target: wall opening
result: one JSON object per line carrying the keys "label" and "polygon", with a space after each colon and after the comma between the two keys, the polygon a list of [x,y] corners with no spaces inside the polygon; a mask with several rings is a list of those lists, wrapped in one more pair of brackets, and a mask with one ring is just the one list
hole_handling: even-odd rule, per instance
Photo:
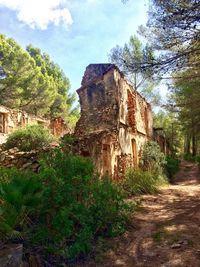
{"label": "wall opening", "polygon": [[7,114],[5,113],[0,113],[0,133],[7,133]]}
{"label": "wall opening", "polygon": [[102,151],[103,149],[102,153],[103,153],[102,155],[103,159],[102,164],[103,162],[103,172],[106,174],[111,175],[111,148],[109,144],[103,144]]}
{"label": "wall opening", "polygon": [[132,150],[133,164],[135,168],[138,164],[138,160],[137,147],[135,139],[133,139],[131,140],[132,146]]}
{"label": "wall opening", "polygon": [[22,114],[21,126],[26,126],[28,123],[28,119],[25,114]]}
{"label": "wall opening", "polygon": [[91,157],[91,155],[89,151],[84,150],[83,149],[80,153],[81,156],[86,157]]}

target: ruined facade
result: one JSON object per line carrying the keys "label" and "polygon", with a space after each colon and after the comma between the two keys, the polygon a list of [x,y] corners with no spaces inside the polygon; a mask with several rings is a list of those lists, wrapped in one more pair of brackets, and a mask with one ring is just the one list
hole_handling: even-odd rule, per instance
{"label": "ruined facade", "polygon": [[45,127],[49,128],[52,133],[53,134],[57,136],[62,136],[67,132],[67,128],[63,120],[60,118],[50,120],[42,118],[42,117],[35,116],[22,111],[16,110],[11,109],[3,106],[0,106],[0,144],[4,143],[5,142],[8,135],[10,133],[15,129],[19,127],[22,127],[28,124],[39,124],[44,126]]}
{"label": "ruined facade", "polygon": [[77,138],[77,149],[80,154],[86,157],[91,157],[98,171],[102,175],[106,173],[116,179],[120,179],[124,174],[126,169],[131,166],[137,166],[141,156],[143,144],[149,139],[152,139],[153,131],[151,106],[145,100],[125,79],[123,75],[115,65],[111,64],[91,64],[86,69],[82,82],[81,88],[77,90],[79,96],[81,108],[81,116],[76,126],[75,135]]}

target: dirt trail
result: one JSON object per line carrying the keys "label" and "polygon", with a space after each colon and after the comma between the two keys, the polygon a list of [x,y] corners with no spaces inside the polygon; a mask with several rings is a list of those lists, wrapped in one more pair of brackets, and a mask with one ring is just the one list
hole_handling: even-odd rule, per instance
{"label": "dirt trail", "polygon": [[141,197],[143,205],[143,209],[134,216],[134,220],[136,228],[125,233],[123,237],[117,238],[113,241],[114,247],[108,252],[95,262],[89,262],[79,266],[90,267],[109,267],[113,266],[134,267],[200,267],[200,175],[198,167],[194,164],[183,161],[179,172],[176,176],[174,185],[161,188],[159,194],[155,196],[146,195]]}

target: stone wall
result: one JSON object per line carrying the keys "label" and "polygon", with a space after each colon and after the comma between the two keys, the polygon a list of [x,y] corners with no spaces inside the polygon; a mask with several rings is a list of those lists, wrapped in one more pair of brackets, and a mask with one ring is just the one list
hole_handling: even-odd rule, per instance
{"label": "stone wall", "polygon": [[0,166],[11,168],[11,167],[15,167],[19,169],[30,169],[34,171],[35,172],[37,172],[39,167],[39,162],[40,152],[38,151],[23,152],[18,150],[17,148],[11,148],[13,149],[5,150],[0,149]]}
{"label": "stone wall", "polygon": [[[112,68],[109,72],[105,73],[101,78],[97,78],[97,80],[93,81],[86,85],[84,85],[79,89],[77,91],[79,95],[81,108],[81,116],[76,126],[76,135],[83,135],[95,132],[96,131],[100,131],[115,128],[117,127],[119,112],[118,92],[116,90],[116,86],[113,74],[114,70]],[[85,78],[82,79],[85,80]]]}
{"label": "stone wall", "polygon": [[142,153],[142,147],[147,140],[152,138],[152,117],[151,106],[145,100],[124,78],[123,74],[113,64],[92,64],[87,67],[82,82],[82,87],[77,90],[79,96],[81,108],[81,116],[76,126],[75,133],[77,140],[78,153],[84,156],[91,157],[98,171],[102,175],[107,173],[115,179],[120,179],[124,174],[126,169],[131,166],[137,166]]}
{"label": "stone wall", "polygon": [[19,127],[22,127],[28,124],[37,124],[41,125],[50,129],[51,133],[55,135],[60,137],[69,132],[70,132],[70,130],[67,126],[62,118],[56,118],[51,120],[47,119],[27,113],[23,111],[11,109],[0,105],[0,144],[4,143],[5,142],[8,135],[10,133],[14,130]]}

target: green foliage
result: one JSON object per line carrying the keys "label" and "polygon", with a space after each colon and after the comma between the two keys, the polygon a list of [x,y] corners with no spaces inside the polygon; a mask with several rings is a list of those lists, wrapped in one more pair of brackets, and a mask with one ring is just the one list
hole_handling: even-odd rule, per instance
{"label": "green foliage", "polygon": [[50,108],[49,115],[52,117],[56,117],[61,116],[69,122],[73,121],[75,112],[76,111],[78,110],[77,107],[73,108],[72,107],[76,99],[76,95],[75,93],[71,94],[69,93],[70,85],[69,79],[66,77],[64,73],[57,64],[54,63],[46,53],[42,54],[39,48],[35,48],[31,45],[28,45],[26,49],[27,51],[34,60],[36,64],[40,69],[42,73],[48,77],[51,77],[54,84],[55,84],[56,90],[55,96],[52,104]]}
{"label": "green foliage", "polygon": [[141,194],[153,194],[157,192],[158,190],[158,186],[167,182],[163,177],[159,175],[153,174],[147,171],[139,170],[129,169],[126,174],[125,180],[122,182],[122,186],[124,190],[128,193],[129,196]]}
{"label": "green foliage", "polygon": [[51,105],[55,96],[56,88],[52,78],[42,73],[40,67],[37,66],[33,58],[17,44],[14,40],[10,38],[6,38],[4,35],[0,35],[0,71],[1,75],[0,84],[0,94],[1,104],[5,105],[12,108],[18,108],[39,115],[44,115],[48,112]]}
{"label": "green foliage", "polygon": [[0,238],[1,240],[21,238],[25,238],[24,233],[22,230],[26,227],[31,225],[30,217],[31,215],[39,205],[40,201],[41,184],[34,173],[27,171],[22,172],[18,170],[14,169],[7,169],[1,168],[0,171],[0,234]]}
{"label": "green foliage", "polygon": [[62,255],[72,258],[87,254],[91,249],[93,240],[98,236],[109,236],[120,232],[124,230],[126,204],[125,204],[122,196],[117,187],[113,185],[109,179],[100,179],[94,175],[91,162],[78,156],[66,155],[58,151],[54,152],[56,153],[47,157],[42,163],[42,168],[39,174],[45,186],[43,196],[43,206],[40,210],[40,223],[33,229],[34,235],[34,242],[43,246],[48,250],[50,245],[53,250]]}
{"label": "green foliage", "polygon": [[166,163],[165,156],[160,150],[160,148],[158,144],[156,142],[152,141],[147,141],[144,146],[143,148],[143,152],[140,164],[143,170],[147,171],[154,174],[161,175],[162,175],[163,171],[163,168]]}
{"label": "green foliage", "polygon": [[109,57],[111,62],[117,65],[120,69],[126,76],[130,83],[133,84],[134,88],[140,92],[147,100],[155,105],[159,105],[160,100],[160,96],[159,91],[155,89],[157,84],[153,78],[153,74],[150,69],[146,70],[139,69],[138,66],[143,62],[148,60],[150,63],[154,58],[154,52],[152,48],[146,43],[145,47],[137,36],[131,36],[128,43],[125,43],[124,47],[117,46],[111,50]]}
{"label": "green foliage", "polygon": [[68,122],[74,126],[74,122],[78,114],[78,108],[73,106],[77,95],[69,93],[70,85],[69,80],[65,75],[58,65],[54,63],[46,53],[42,54],[39,48],[35,48],[31,45],[27,46],[26,51],[11,38],[7,38],[3,35],[0,35],[0,104],[13,108],[21,109],[30,113],[47,117],[56,117],[61,116]]}
{"label": "green foliage", "polygon": [[71,151],[71,147],[75,140],[74,136],[71,134],[66,134],[61,138],[60,143],[60,145],[64,151],[68,152]]}
{"label": "green foliage", "polygon": [[171,180],[175,174],[179,171],[180,165],[180,160],[176,158],[169,156],[167,156],[166,159],[167,162],[166,166],[166,170],[168,178]]}
{"label": "green foliage", "polygon": [[48,129],[43,127],[39,125],[28,125],[25,127],[19,128],[10,134],[9,135],[5,144],[5,148],[8,149],[16,147],[20,150],[23,151],[30,151],[36,149],[40,149],[50,144],[53,140],[53,138]]}
{"label": "green foliage", "polygon": [[[19,200],[12,202],[14,206],[20,201],[20,207],[15,214],[16,218],[10,226],[12,231],[18,230],[25,240],[25,247],[28,246],[28,250],[37,248],[41,255],[46,255],[47,260],[51,254],[59,263],[67,260],[85,256],[91,251],[94,241],[101,237],[113,236],[123,233],[128,217],[130,210],[130,205],[124,201],[124,197],[118,186],[114,185],[109,178],[100,179],[94,172],[92,163],[86,159],[56,150],[49,154],[45,155],[41,163],[41,167],[38,174],[34,174],[22,171],[15,172],[14,170],[0,170],[0,176],[4,182],[11,190],[4,190],[4,195],[1,194],[0,201],[6,207],[10,207],[10,202],[6,202],[12,191],[15,199],[20,195]],[[7,214],[1,213],[4,218],[4,223],[10,215],[12,218],[12,209],[6,208]],[[31,200],[29,206],[25,200]],[[15,182],[22,178],[20,184]],[[21,213],[21,206],[22,208],[25,213]],[[39,192],[39,202],[37,201]]]}
{"label": "green foliage", "polygon": [[162,133],[165,137],[169,143],[171,152],[174,154],[179,154],[179,155],[183,153],[183,142],[184,138],[182,130],[182,126],[179,121],[177,115],[173,112],[160,110],[160,111],[154,114],[153,115],[153,127],[156,128],[161,128],[162,130],[161,134]]}
{"label": "green foliage", "polygon": [[[178,72],[174,74],[173,78],[173,86],[171,90],[171,97],[172,103],[176,108],[178,112],[178,118],[182,125],[183,131],[185,138],[185,153],[188,154],[192,153],[194,157],[199,152],[200,144],[200,125],[199,121],[200,111],[199,105],[200,97],[200,88],[199,90],[200,82],[199,75],[200,73],[199,68],[194,65],[187,70]],[[191,55],[191,62],[193,62],[193,58]],[[191,146],[192,143],[192,148]]]}
{"label": "green foliage", "polygon": [[200,168],[200,155],[193,156],[190,154],[185,154],[184,156],[184,160],[190,161],[198,164]]}
{"label": "green foliage", "polygon": [[190,154],[185,154],[184,156],[184,160],[188,161],[195,162],[195,157]]}

